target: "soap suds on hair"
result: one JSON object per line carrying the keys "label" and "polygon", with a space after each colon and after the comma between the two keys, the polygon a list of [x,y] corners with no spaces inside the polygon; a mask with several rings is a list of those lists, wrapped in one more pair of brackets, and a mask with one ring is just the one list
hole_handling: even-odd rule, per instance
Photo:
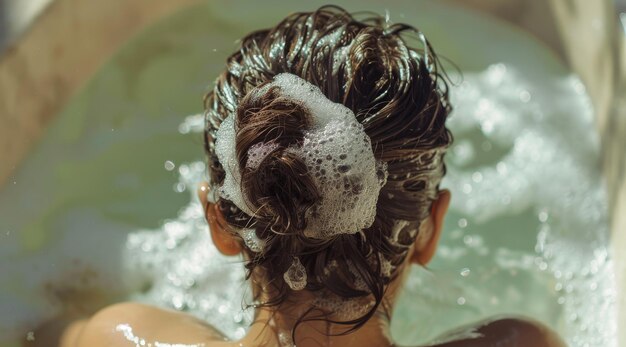
{"label": "soap suds on hair", "polygon": [[386,181],[386,165],[375,160],[370,139],[350,109],[339,103],[335,103],[326,98],[319,88],[292,74],[279,74],[274,79],[273,85],[279,86],[285,95],[299,102],[310,111],[313,116],[314,128],[305,132],[302,147],[291,147],[287,150],[295,153],[303,159],[316,185],[320,190],[322,199],[307,212],[307,228],[304,233],[307,237],[325,239],[340,234],[354,234],[370,226],[375,218],[378,195],[382,186]]}
{"label": "soap suds on hair", "polygon": [[[341,234],[354,234],[372,225],[376,215],[376,205],[381,187],[386,183],[387,175],[386,164],[375,159],[370,138],[351,110],[342,104],[333,102],[327,98],[318,87],[293,74],[283,73],[275,76],[273,82],[251,92],[257,97],[264,94],[269,88],[278,87],[285,96],[299,103],[311,113],[313,128],[305,130],[302,146],[289,146],[286,150],[295,154],[303,160],[321,196],[320,201],[307,211],[305,236],[312,238],[325,239]],[[231,201],[243,211],[252,216],[253,205],[247,198],[241,187],[241,175],[235,148],[236,133],[234,115],[229,115],[223,122],[217,132],[216,153],[225,170],[225,179],[219,191],[223,198]],[[247,166],[254,169],[279,145],[272,142],[255,144],[248,151]]]}

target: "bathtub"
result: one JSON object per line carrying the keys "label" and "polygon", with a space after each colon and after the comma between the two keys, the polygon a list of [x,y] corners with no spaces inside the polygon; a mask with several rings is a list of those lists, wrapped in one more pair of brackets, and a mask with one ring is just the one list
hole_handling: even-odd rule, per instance
{"label": "bathtub", "polygon": [[[126,43],[54,117],[40,142],[7,180],[0,195],[0,279],[0,344],[10,346],[32,336],[33,326],[52,317],[84,292],[94,299],[93,307],[131,298],[198,314],[219,311],[214,323],[235,339],[243,334],[251,313],[241,310],[241,298],[246,296],[239,259],[219,256],[209,243],[193,192],[195,183],[203,176],[201,136],[197,133],[202,121],[192,115],[201,112],[201,97],[224,64],[225,57],[236,48],[234,41],[249,31],[271,25],[291,11],[316,8],[322,2],[309,3],[306,8],[272,2],[265,3],[263,17],[242,2],[210,2],[190,6],[154,24]],[[484,118],[471,107],[472,98],[455,97],[463,106],[449,120],[457,139],[447,158],[451,173],[443,184],[453,190],[453,202],[438,255],[428,269],[414,269],[391,328],[399,344],[423,343],[450,328],[495,314],[521,314],[535,318],[557,329],[572,346],[617,346],[616,288],[609,238],[608,204],[600,167],[600,141],[594,130],[593,109],[583,83],[570,73],[552,51],[514,27],[480,14],[431,1],[390,3],[387,8],[370,1],[343,5],[349,10],[388,11],[391,21],[411,23],[422,29],[439,53],[457,65],[465,77],[452,73],[457,90],[483,87],[494,94],[499,83],[522,81],[529,89],[514,90],[514,99],[499,95],[502,109],[529,104],[544,106],[552,93],[567,99],[578,94],[581,116],[566,118],[571,105],[556,105],[532,122],[518,124],[533,139],[548,139],[546,131],[566,130],[550,148],[573,147],[567,152],[552,151],[553,157],[527,157],[545,163],[546,174],[513,175],[511,169],[524,170],[514,152],[522,133],[496,131],[507,122]],[[578,173],[561,181],[555,173],[561,167]],[[579,209],[578,202],[590,205],[590,209]],[[497,203],[480,198],[498,197]],[[515,192],[534,191],[532,195]]]}

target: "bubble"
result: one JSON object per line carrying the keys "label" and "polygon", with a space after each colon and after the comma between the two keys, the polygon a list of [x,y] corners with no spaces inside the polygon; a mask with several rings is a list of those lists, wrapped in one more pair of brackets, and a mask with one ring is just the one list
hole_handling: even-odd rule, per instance
{"label": "bubble", "polygon": [[171,171],[175,169],[175,165],[173,161],[168,160],[164,162],[164,167],[167,171]]}
{"label": "bubble", "polygon": [[243,312],[238,312],[234,315],[233,320],[235,323],[239,323],[243,322],[244,317]]}
{"label": "bubble", "polygon": [[218,308],[218,312],[221,314],[226,314],[228,311],[228,307],[225,305],[220,305]]}
{"label": "bubble", "polygon": [[460,271],[460,275],[464,277],[466,277],[470,275],[471,270],[468,268],[464,268]]}
{"label": "bubble", "polygon": [[246,331],[243,327],[239,327],[235,330],[234,339],[240,339],[244,337],[246,333]]}
{"label": "bubble", "polygon": [[190,169],[188,165],[184,165],[184,164],[179,167],[179,173],[181,176],[185,176],[189,174]]}
{"label": "bubble", "polygon": [[465,298],[461,296],[462,297],[458,297],[457,300],[457,304],[460,305],[464,305],[466,303],[466,299]]}
{"label": "bubble", "polygon": [[187,124],[183,123],[181,124],[180,124],[178,129],[180,134],[185,134],[189,133],[190,129],[190,128]]}
{"label": "bubble", "polygon": [[345,173],[349,171],[350,170],[350,166],[348,165],[339,165],[337,168],[337,170],[341,173]]}
{"label": "bubble", "polygon": [[466,140],[462,140],[452,147],[452,152],[454,155],[452,158],[457,165],[463,165],[467,164],[474,159],[475,155],[475,151],[472,143]]}
{"label": "bubble", "polygon": [[520,101],[524,102],[525,103],[529,102],[531,99],[531,94],[526,90],[522,90],[519,95]]}
{"label": "bubble", "polygon": [[175,296],[174,296],[171,301],[172,305],[175,309],[180,310],[183,308],[184,304],[183,297],[179,295]]}
{"label": "bubble", "polygon": [[503,175],[507,174],[508,170],[506,163],[502,162],[500,162],[496,165],[496,169],[499,174]]}
{"label": "bubble", "polygon": [[186,189],[186,185],[184,183],[180,182],[174,185],[174,191],[178,193],[181,193],[185,191]]}
{"label": "bubble", "polygon": [[472,174],[472,179],[475,183],[479,183],[482,182],[483,178],[483,177],[482,173],[477,171]]}
{"label": "bubble", "polygon": [[545,210],[543,210],[539,212],[538,217],[539,221],[542,222],[542,223],[547,221],[549,216],[547,211]]}
{"label": "bubble", "polygon": [[460,218],[458,221],[458,225],[460,228],[464,228],[468,226],[468,222],[467,219],[463,218]]}

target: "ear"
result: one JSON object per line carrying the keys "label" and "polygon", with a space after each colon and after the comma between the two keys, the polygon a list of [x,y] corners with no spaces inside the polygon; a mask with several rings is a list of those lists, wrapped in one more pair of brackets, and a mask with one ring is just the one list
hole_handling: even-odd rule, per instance
{"label": "ear", "polygon": [[432,203],[430,216],[425,219],[420,227],[420,230],[416,239],[414,252],[410,260],[414,263],[424,266],[430,262],[435,253],[441,233],[443,229],[444,219],[450,203],[451,195],[449,190],[444,189],[440,191],[436,200]]}
{"label": "ear", "polygon": [[210,190],[208,183],[204,182],[200,184],[198,191],[198,195],[204,211],[205,211],[205,217],[208,223],[211,236],[214,244],[220,253],[229,256],[238,255],[242,249],[239,243],[226,228],[228,225],[218,205],[213,203],[208,202],[207,196]]}

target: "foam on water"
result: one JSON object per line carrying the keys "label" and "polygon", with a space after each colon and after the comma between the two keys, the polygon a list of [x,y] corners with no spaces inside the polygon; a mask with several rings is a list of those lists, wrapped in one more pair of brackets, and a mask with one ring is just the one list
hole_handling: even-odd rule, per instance
{"label": "foam on water", "polygon": [[[547,81],[522,75],[509,66],[497,63],[482,74],[465,76],[465,81],[452,91],[453,116],[448,123],[457,140],[448,157],[449,172],[443,183],[452,190],[452,230],[447,231],[435,262],[441,269],[432,273],[416,270],[410,279],[409,294],[422,297],[400,315],[430,314],[417,306],[429,302],[438,306],[443,315],[457,314],[452,319],[462,324],[474,317],[518,313],[537,318],[557,329],[572,346],[614,346],[616,329],[615,292],[612,264],[607,250],[608,238],[606,197],[597,163],[599,156],[599,140],[593,124],[593,111],[579,79],[573,76],[558,80]],[[526,240],[536,235],[536,243],[526,245]],[[402,327],[398,331],[408,328],[400,320]]]}
{"label": "foam on water", "polygon": [[[244,283],[244,270],[239,257],[223,257],[214,246],[210,238],[202,209],[194,192],[191,192],[191,203],[182,210],[176,219],[165,222],[161,230],[142,230],[128,236],[127,247],[124,253],[125,274],[126,280],[133,292],[130,299],[159,305],[191,313],[207,322],[230,337],[236,339],[243,336],[252,319],[252,311],[245,309],[247,304],[252,304],[250,293]],[[192,187],[205,179],[206,168],[201,161],[192,164],[180,166],[186,168],[180,176],[180,182]]]}
{"label": "foam on water", "polygon": [[[593,109],[580,80],[573,76],[561,80],[536,82],[525,78],[509,66],[499,64],[491,67],[481,75],[471,76],[453,93],[452,103],[458,109],[449,124],[456,136],[468,138],[470,142],[461,144],[473,147],[470,151],[483,152],[482,157],[491,157],[492,162],[475,165],[478,159],[462,164],[451,170],[444,184],[456,191],[452,207],[460,213],[469,216],[476,224],[523,211],[531,211],[538,220],[536,254],[528,265],[551,276],[557,297],[557,303],[562,306],[563,333],[572,346],[611,346],[615,344],[616,314],[613,305],[615,298],[612,267],[607,248],[608,243],[607,200],[597,164],[599,157],[599,141],[593,121]],[[481,149],[477,148],[477,139],[481,139]],[[500,152],[494,156],[484,152]]]}

